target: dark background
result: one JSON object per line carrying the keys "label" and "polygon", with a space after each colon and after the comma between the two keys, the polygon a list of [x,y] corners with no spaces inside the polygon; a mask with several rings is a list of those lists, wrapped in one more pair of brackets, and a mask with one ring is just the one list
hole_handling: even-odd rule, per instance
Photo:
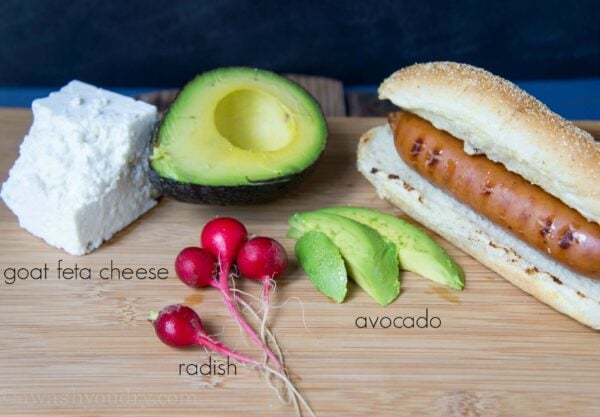
{"label": "dark background", "polygon": [[600,1],[417,1],[306,1],[290,2],[274,0],[240,1],[163,1],[145,0],[97,1],[1,0],[0,5],[0,86],[38,86],[61,85],[74,78],[105,86],[178,86],[197,73],[217,66],[236,65],[256,66],[277,71],[330,76],[342,80],[346,85],[377,84],[398,67],[416,62],[435,60],[455,60],[480,66],[511,79],[600,77]]}

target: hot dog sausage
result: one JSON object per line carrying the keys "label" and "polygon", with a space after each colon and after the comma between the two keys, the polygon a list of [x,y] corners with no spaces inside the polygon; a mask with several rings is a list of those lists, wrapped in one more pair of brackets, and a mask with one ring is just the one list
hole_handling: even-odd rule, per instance
{"label": "hot dog sausage", "polygon": [[411,113],[395,113],[389,117],[397,151],[404,162],[433,184],[442,189],[486,218],[553,259],[581,274],[596,279],[600,279],[600,225],[585,219],[582,215],[539,187],[532,184],[519,175],[509,171],[501,164],[491,161],[484,155],[469,155],[464,150],[464,143],[446,132],[436,128],[429,122]]}

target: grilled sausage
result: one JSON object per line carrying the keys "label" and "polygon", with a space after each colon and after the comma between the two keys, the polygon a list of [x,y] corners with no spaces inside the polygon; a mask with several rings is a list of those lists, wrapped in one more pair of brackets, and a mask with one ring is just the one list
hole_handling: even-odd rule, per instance
{"label": "grilled sausage", "polygon": [[558,262],[583,275],[600,280],[600,225],[585,219],[582,215],[539,187],[529,182],[519,175],[509,171],[501,164],[492,161],[484,155],[469,155],[464,150],[464,142],[443,131],[436,128],[429,122],[411,113],[396,113],[389,116],[397,151],[406,164],[411,167],[431,183],[445,191],[494,223]]}

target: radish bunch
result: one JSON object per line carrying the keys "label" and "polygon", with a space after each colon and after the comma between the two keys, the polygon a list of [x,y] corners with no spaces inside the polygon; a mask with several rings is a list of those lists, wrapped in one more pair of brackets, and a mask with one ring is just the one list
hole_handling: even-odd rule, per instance
{"label": "radish bunch", "polygon": [[[241,354],[226,346],[207,334],[198,315],[189,307],[178,305],[169,306],[151,317],[158,337],[167,345],[175,347],[200,346],[236,360],[249,366],[259,368],[282,381],[299,413],[298,400],[314,415],[305,400],[301,397],[288,378],[282,362],[281,351],[277,357],[266,341],[267,334],[277,347],[274,336],[266,327],[270,294],[274,287],[273,282],[283,274],[287,266],[287,255],[283,247],[276,241],[267,237],[249,237],[245,226],[234,218],[221,217],[208,222],[203,228],[200,239],[202,247],[187,247],[178,254],[175,263],[176,275],[187,285],[195,288],[212,287],[220,291],[226,306],[241,328],[249,337],[265,354],[266,362],[261,362]],[[234,293],[230,285],[233,268],[236,264],[241,276],[263,284],[262,292],[263,314],[259,336],[242,314],[238,305],[248,308],[249,304]],[[249,310],[258,318],[258,314],[253,310]]]}
{"label": "radish bunch", "polygon": [[[204,227],[201,234],[200,240],[203,247],[189,247],[182,250],[176,258],[175,267],[178,277],[186,284],[195,288],[211,286],[221,292],[226,306],[241,327],[255,344],[262,349],[266,356],[278,370],[282,371],[283,367],[280,360],[276,357],[265,341],[265,325],[268,308],[269,294],[272,287],[271,280],[280,277],[284,272],[287,265],[287,255],[283,247],[273,239],[266,237],[256,237],[249,239],[245,226],[240,222],[232,218],[222,217],[208,222]],[[260,338],[239,311],[236,303],[236,299],[230,287],[229,280],[235,261],[242,276],[263,282],[262,299],[265,305]]]}

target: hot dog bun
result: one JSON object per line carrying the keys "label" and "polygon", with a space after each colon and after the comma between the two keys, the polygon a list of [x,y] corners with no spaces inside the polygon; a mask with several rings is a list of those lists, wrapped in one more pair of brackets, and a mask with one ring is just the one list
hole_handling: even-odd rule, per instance
{"label": "hot dog bun", "polygon": [[478,148],[490,159],[501,163],[509,170],[519,174],[530,182],[539,186],[582,214],[587,219],[600,224],[600,144],[595,142],[592,136],[551,111],[543,104],[511,83],[484,70],[468,65],[449,62],[436,62],[425,64],[416,64],[399,70],[383,82],[379,89],[380,98],[391,100],[396,105],[429,121],[437,128],[446,131],[465,142],[468,149]]}
{"label": "hot dog bun", "polygon": [[518,287],[559,311],[595,329],[600,329],[600,286],[597,281],[576,273],[543,255],[536,250],[431,184],[403,162],[396,152],[393,134],[388,124],[368,131],[360,139],[358,151],[358,169],[375,187],[380,197],[387,199],[407,214],[436,232]]}

